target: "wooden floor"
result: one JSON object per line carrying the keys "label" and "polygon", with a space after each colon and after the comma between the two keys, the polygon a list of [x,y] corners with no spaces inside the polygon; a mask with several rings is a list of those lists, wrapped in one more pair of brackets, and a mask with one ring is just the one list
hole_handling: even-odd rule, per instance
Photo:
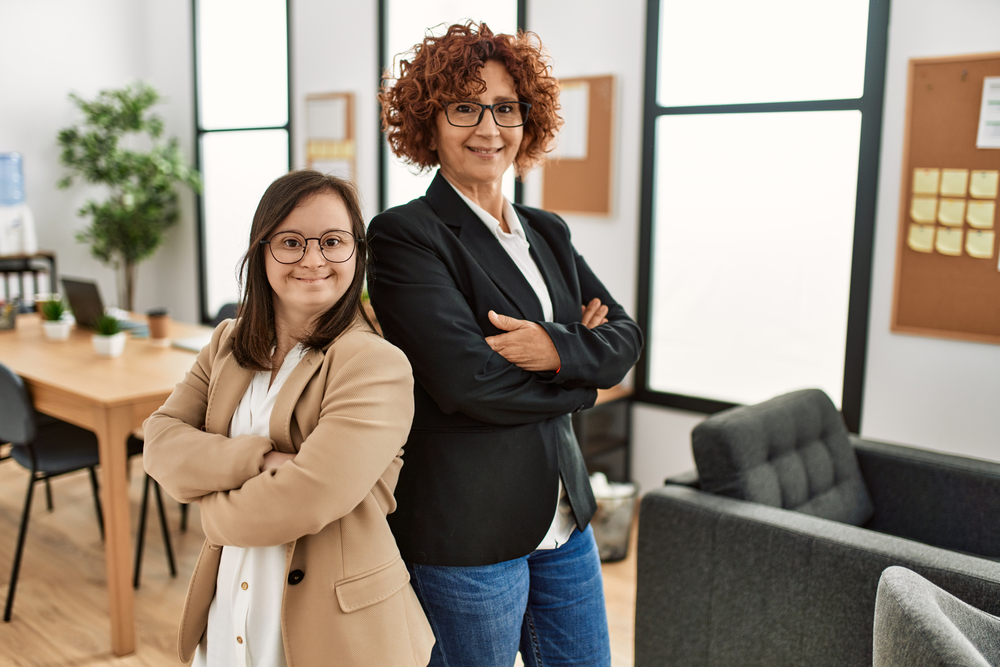
{"label": "wooden floor", "polygon": [[[141,588],[136,592],[137,654],[117,659],[111,653],[103,552],[86,472],[52,480],[55,510],[51,514],[45,509],[44,487],[37,486],[11,623],[0,623],[0,666],[90,667],[109,664],[118,667],[176,666],[175,632],[187,584],[203,539],[196,507],[192,507],[189,530],[184,535],[178,532],[179,510],[176,502],[166,500],[179,571],[177,579],[170,579],[153,506],[150,510]],[[635,530],[627,559],[603,566],[612,651],[613,667],[631,667],[633,660],[633,625],[635,586]],[[27,473],[13,461],[0,462],[0,595],[6,596],[11,562],[28,478]],[[131,484],[133,535],[137,524],[142,482],[141,461],[135,459]]]}

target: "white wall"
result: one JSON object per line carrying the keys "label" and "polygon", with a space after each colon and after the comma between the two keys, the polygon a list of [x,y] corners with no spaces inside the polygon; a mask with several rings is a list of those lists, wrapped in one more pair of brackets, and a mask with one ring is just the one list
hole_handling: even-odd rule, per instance
{"label": "white wall", "polygon": [[[166,122],[166,134],[178,137],[187,155],[193,160],[189,3],[148,0],[46,0],[42,2],[0,0],[0,23],[5,27],[0,46],[0,96],[0,151],[18,151],[24,156],[26,199],[35,216],[40,248],[57,252],[58,274],[96,279],[108,305],[117,303],[114,273],[91,256],[88,246],[77,242],[74,235],[87,224],[75,214],[88,196],[103,197],[103,190],[77,182],[68,190],[58,190],[54,184],[65,172],[58,162],[57,131],[80,120],[67,96],[72,90],[89,99],[105,88],[119,87],[137,78],[148,81],[168,99],[158,110]],[[156,306],[169,307],[177,318],[192,321],[196,319],[197,277],[192,195],[184,193],[181,220],[169,233],[167,243],[152,260],[140,266],[136,305],[140,311]]]}
{"label": "white wall", "polygon": [[913,0],[892,3],[881,151],[867,367],[861,432],[863,436],[1000,461],[1000,411],[995,407],[1000,384],[1000,346],[894,334],[890,330],[901,176],[908,59],[913,58],[1000,51],[1000,4],[994,0]]}

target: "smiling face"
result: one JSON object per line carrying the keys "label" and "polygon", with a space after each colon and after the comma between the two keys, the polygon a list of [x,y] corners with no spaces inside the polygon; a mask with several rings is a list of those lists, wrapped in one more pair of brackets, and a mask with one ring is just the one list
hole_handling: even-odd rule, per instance
{"label": "smiling face", "polygon": [[[479,124],[473,127],[456,127],[450,124],[444,111],[439,112],[436,119],[435,134],[431,148],[436,150],[443,175],[452,183],[464,190],[477,190],[483,186],[499,188],[504,174],[514,161],[520,147],[523,134],[523,127],[510,128],[497,126],[491,113],[486,109]],[[488,61],[479,73],[487,88],[479,95],[468,100],[485,104],[518,101],[513,79],[504,65],[496,61]]]}
{"label": "smiling face", "polygon": [[[348,290],[354,277],[357,251],[347,261],[336,263],[327,261],[322,254],[316,241],[308,241],[306,253],[299,262],[291,264],[283,264],[274,259],[270,249],[264,249],[266,275],[272,291],[275,321],[293,331],[309,327],[318,316],[335,305]],[[320,238],[332,231],[340,231],[348,237],[353,236],[350,215],[341,198],[329,192],[321,192],[300,203],[273,231],[272,237],[287,232],[295,232],[308,239]]]}

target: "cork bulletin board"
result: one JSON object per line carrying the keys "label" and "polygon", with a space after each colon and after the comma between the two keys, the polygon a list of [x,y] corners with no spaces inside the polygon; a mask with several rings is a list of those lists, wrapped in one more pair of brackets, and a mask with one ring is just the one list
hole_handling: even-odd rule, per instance
{"label": "cork bulletin board", "polygon": [[977,148],[977,137],[981,137],[982,113],[986,110],[984,80],[1000,76],[1000,53],[910,60],[892,323],[892,330],[896,332],[1000,344],[1000,253],[998,249],[998,181],[1000,177],[1000,148]]}
{"label": "cork bulletin board", "polygon": [[609,75],[560,79],[561,89],[560,99],[565,123],[560,133],[556,149],[543,166],[542,208],[556,212],[609,216],[612,208],[612,192],[611,188],[614,76]]}

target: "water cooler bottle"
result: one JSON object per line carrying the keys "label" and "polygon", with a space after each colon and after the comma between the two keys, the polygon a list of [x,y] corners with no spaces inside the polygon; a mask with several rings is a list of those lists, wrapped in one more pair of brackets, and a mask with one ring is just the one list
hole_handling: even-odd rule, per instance
{"label": "water cooler bottle", "polygon": [[22,158],[20,154],[15,152],[0,153],[0,255],[33,254],[37,252],[37,239],[33,217],[29,208],[25,203],[23,177]]}

